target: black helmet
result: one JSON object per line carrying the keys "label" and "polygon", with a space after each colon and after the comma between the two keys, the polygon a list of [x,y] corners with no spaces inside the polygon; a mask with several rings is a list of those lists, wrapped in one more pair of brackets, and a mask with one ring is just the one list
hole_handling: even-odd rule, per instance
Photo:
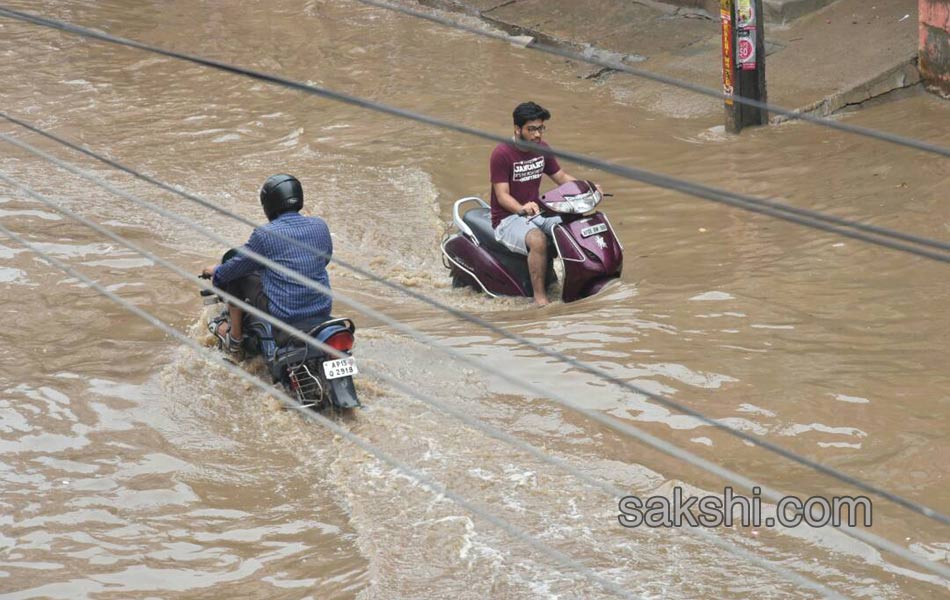
{"label": "black helmet", "polygon": [[303,192],[301,184],[295,177],[285,174],[278,174],[268,178],[263,185],[260,192],[260,199],[264,212],[270,222],[281,214],[291,211],[299,211],[303,205]]}

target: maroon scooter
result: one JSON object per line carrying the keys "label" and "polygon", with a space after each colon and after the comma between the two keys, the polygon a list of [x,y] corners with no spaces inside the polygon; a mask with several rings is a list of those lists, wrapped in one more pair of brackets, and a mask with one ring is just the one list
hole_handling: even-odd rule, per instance
{"label": "maroon scooter", "polygon": [[[594,210],[604,197],[589,180],[568,182],[541,196],[538,203],[544,216],[561,215],[562,223],[555,226],[548,247],[548,265],[545,280],[547,286],[561,277],[561,299],[566,303],[596,294],[609,282],[620,277],[623,263],[623,249],[606,216]],[[443,263],[450,271],[454,287],[471,287],[492,296],[533,296],[533,292],[526,257],[513,252],[495,239],[488,205],[478,197],[467,197],[454,202],[453,220],[458,232],[448,234],[442,243]],[[459,209],[468,204],[475,204],[462,215]],[[562,265],[561,273],[556,274],[555,263]]]}

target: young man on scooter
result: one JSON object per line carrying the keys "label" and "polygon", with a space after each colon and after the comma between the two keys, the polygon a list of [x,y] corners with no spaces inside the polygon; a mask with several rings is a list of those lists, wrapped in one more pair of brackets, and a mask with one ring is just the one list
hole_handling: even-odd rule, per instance
{"label": "young man on scooter", "polygon": [[[303,202],[303,191],[300,182],[293,176],[281,174],[267,178],[260,192],[260,202],[269,222],[255,229],[243,247],[329,288],[329,280],[326,268],[332,253],[332,241],[327,224],[321,218],[299,215]],[[206,267],[201,275],[211,279],[214,285],[288,324],[306,324],[311,326],[329,319],[332,303],[331,297],[258,263],[254,258],[239,253],[222,264]],[[226,350],[239,359],[242,353],[244,310],[229,304],[229,319],[220,324],[216,332]],[[283,238],[289,238],[305,244],[315,251],[310,253]]]}
{"label": "young man on scooter", "polygon": [[541,139],[546,128],[545,122],[551,118],[550,112],[534,102],[524,102],[513,110],[514,135],[511,142],[499,144],[493,151],[490,158],[491,198],[491,216],[496,240],[514,252],[526,256],[535,302],[539,307],[549,304],[545,287],[545,276],[547,268],[547,238],[552,235],[553,227],[561,221],[560,217],[542,217],[537,203],[542,175],[546,174],[558,185],[577,179],[561,169],[555,157],[517,143],[529,142],[545,148],[547,144]]}

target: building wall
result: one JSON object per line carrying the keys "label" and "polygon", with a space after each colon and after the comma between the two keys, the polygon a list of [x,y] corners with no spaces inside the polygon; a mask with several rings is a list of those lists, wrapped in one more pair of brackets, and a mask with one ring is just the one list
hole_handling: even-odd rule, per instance
{"label": "building wall", "polygon": [[919,0],[920,32],[919,61],[919,69],[923,80],[928,89],[950,99],[950,0]]}

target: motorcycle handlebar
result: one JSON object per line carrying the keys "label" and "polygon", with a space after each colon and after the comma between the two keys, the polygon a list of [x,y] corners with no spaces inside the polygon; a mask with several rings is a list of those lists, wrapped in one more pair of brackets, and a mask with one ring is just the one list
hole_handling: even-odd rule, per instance
{"label": "motorcycle handlebar", "polygon": [[[206,297],[215,295],[215,291],[208,289],[200,289],[200,295]],[[209,280],[212,278],[206,275],[203,272],[197,276],[201,279]]]}

